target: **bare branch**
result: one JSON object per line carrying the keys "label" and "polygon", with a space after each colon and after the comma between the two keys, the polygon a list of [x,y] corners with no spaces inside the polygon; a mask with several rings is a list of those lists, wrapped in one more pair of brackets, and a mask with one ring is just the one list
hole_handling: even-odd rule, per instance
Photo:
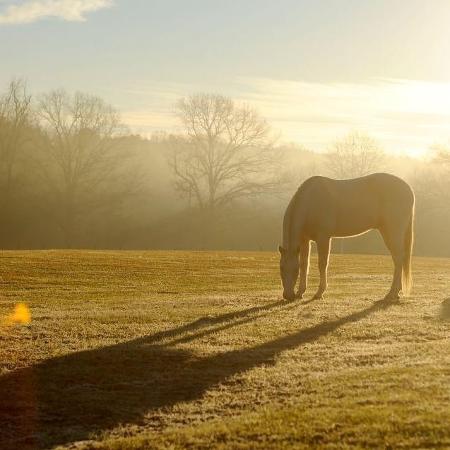
{"label": "bare branch", "polygon": [[99,208],[103,205],[119,205],[130,186],[124,187],[123,174],[126,169],[127,155],[120,153],[121,138],[123,129],[116,111],[97,97],[80,93],[70,96],[64,91],[53,91],[41,97],[38,111],[42,128],[41,151],[43,155],[41,163],[41,173],[53,198],[61,205],[59,222],[66,236],[67,244],[71,245],[77,219],[86,213],[85,209],[94,205]]}
{"label": "bare branch", "polygon": [[328,169],[332,176],[343,179],[363,176],[374,172],[381,169],[385,159],[385,155],[376,141],[367,135],[355,132],[348,135],[341,140],[334,143],[326,155],[326,161]]}
{"label": "bare branch", "polygon": [[176,179],[175,185],[180,194],[190,199],[194,198],[200,208],[214,208],[231,202],[238,198],[253,195],[259,195],[275,191],[279,183],[278,170],[280,162],[273,145],[268,124],[260,117],[256,111],[247,106],[238,106],[231,99],[219,95],[199,94],[180,100],[177,105],[178,114],[187,134],[183,137],[172,138],[169,162]]}

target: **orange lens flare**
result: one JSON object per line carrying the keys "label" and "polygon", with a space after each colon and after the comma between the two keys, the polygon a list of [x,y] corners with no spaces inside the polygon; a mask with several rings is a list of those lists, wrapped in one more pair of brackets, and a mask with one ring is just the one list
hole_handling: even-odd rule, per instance
{"label": "orange lens flare", "polygon": [[7,326],[22,325],[27,325],[31,323],[31,313],[27,305],[21,303],[16,305],[14,311],[4,319],[3,324]]}

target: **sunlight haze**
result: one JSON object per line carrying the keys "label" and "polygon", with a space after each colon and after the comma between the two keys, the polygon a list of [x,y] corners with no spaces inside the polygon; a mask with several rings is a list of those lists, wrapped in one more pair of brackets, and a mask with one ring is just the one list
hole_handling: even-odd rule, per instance
{"label": "sunlight haze", "polygon": [[0,0],[0,450],[88,449],[258,450],[335,449],[450,449],[450,0]]}
{"label": "sunlight haze", "polygon": [[389,152],[423,156],[431,145],[450,138],[450,59],[450,4],[447,0],[419,1],[303,1],[285,0],[277,3],[267,0],[225,3],[200,0],[186,1],[100,0],[38,0],[28,1],[0,0],[0,57],[9,64],[0,72],[0,82],[3,86],[13,77],[26,78],[33,93],[38,93],[56,86],[72,91],[86,91],[101,95],[119,109],[131,130],[147,135],[159,130],[174,131],[178,125],[172,108],[177,99],[195,92],[215,92],[231,96],[258,108],[285,141],[292,141],[322,152],[331,141],[355,129],[362,129],[377,138]]}

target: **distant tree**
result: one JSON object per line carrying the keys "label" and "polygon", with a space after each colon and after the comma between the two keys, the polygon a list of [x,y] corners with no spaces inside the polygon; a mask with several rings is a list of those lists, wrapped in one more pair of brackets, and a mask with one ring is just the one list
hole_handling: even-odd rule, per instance
{"label": "distant tree", "polygon": [[418,182],[418,188],[424,200],[426,200],[425,205],[429,208],[450,211],[450,144],[438,144],[431,147],[431,160],[422,174],[422,180]]}
{"label": "distant tree", "polygon": [[433,158],[432,158],[435,163],[441,164],[443,165],[445,169],[450,169],[450,143],[448,144],[437,144],[431,147],[431,150],[433,154]]}
{"label": "distant tree", "polygon": [[177,105],[178,114],[184,127],[185,135],[172,137],[169,163],[175,176],[175,187],[182,196],[188,198],[201,208],[210,210],[228,204],[236,199],[273,192],[280,188],[280,178],[279,174],[280,158],[274,147],[269,125],[253,108],[236,104],[233,100],[220,95],[198,94],[179,101]]}
{"label": "distant tree", "polygon": [[29,210],[26,205],[26,198],[28,160],[26,153],[30,145],[33,129],[33,114],[30,96],[27,91],[26,83],[20,79],[11,81],[4,93],[0,95],[0,206],[2,213],[0,219],[0,244],[7,247],[17,244],[20,231],[26,223]]}
{"label": "distant tree", "polygon": [[299,186],[303,181],[312,176],[321,174],[322,170],[322,156],[316,152],[314,152],[303,146],[295,143],[283,144],[280,149],[283,155],[284,170],[282,175],[287,184],[286,194],[290,196]]}
{"label": "distant tree", "polygon": [[118,113],[98,97],[80,93],[71,96],[64,91],[54,91],[40,98],[38,110],[43,132],[41,142],[41,153],[39,161],[39,167],[48,190],[48,194],[52,201],[52,210],[58,224],[63,232],[67,246],[72,247],[79,223],[90,214],[99,213],[108,209],[117,208],[131,192],[133,184],[133,174],[127,173],[129,155],[121,150],[123,130]]}
{"label": "distant tree", "polygon": [[5,93],[0,96],[0,180],[1,198],[3,205],[3,214],[10,203],[15,185],[15,170],[23,153],[28,140],[30,139],[30,131],[32,119],[31,96],[27,93],[26,84],[23,80],[13,80],[9,85]]}
{"label": "distant tree", "polygon": [[450,247],[450,238],[448,232],[450,225],[450,145],[436,145],[430,148],[430,154],[428,160],[423,162],[414,172],[411,181],[416,197],[416,220],[417,246],[418,252],[431,253],[437,255],[448,256]]}
{"label": "distant tree", "polygon": [[328,170],[334,177],[342,179],[360,177],[372,173],[381,169],[385,159],[385,155],[376,141],[368,135],[354,131],[342,139],[333,143],[330,149],[326,154],[326,165]]}

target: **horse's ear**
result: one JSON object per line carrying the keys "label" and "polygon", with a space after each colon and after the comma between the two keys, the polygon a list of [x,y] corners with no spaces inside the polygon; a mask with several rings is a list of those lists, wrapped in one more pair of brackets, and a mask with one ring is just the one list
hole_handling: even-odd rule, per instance
{"label": "horse's ear", "polygon": [[280,245],[278,248],[278,249],[281,255],[282,254],[284,253],[284,250],[282,246]]}

